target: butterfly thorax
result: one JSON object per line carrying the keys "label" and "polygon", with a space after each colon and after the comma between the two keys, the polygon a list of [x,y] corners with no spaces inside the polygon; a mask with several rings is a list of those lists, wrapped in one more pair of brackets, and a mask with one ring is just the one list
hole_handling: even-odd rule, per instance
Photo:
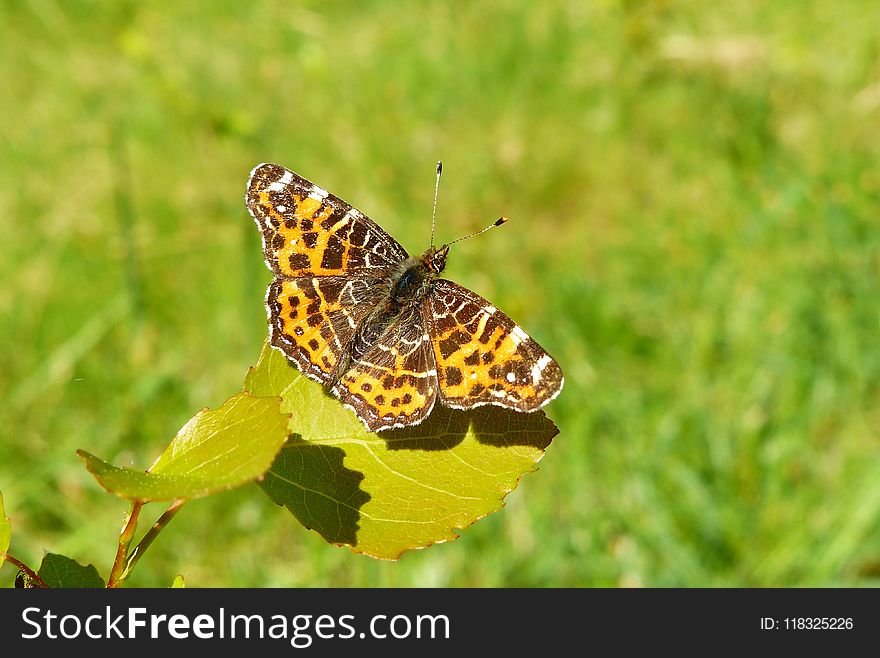
{"label": "butterfly thorax", "polygon": [[431,281],[442,272],[445,266],[448,249],[447,245],[439,248],[432,246],[419,257],[410,257],[401,262],[390,277],[391,287],[388,303],[392,306],[403,306],[413,302],[420,302],[428,292],[430,288]]}
{"label": "butterfly thorax", "polygon": [[432,282],[445,268],[448,246],[436,247],[432,246],[420,256],[406,258],[393,268],[386,280],[387,294],[383,303],[378,305],[360,324],[357,328],[345,359],[341,359],[337,367],[335,381],[342,376],[352,362],[359,360],[377,344],[391,325],[404,313],[421,314],[420,306],[430,291]]}

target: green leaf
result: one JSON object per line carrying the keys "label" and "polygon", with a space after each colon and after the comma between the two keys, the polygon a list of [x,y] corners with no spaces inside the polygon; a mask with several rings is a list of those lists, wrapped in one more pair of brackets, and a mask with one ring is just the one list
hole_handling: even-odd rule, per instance
{"label": "green leaf", "polygon": [[197,413],[178,433],[163,453],[147,472],[114,466],[82,450],[77,453],[103,488],[125,498],[150,501],[198,498],[252,481],[263,476],[287,438],[287,415],[279,412],[279,397],[257,397],[241,392],[214,410],[205,409]]}
{"label": "green leaf", "polygon": [[171,588],[185,588],[185,580],[183,575],[179,573],[174,579],[172,583]]}
{"label": "green leaf", "polygon": [[10,518],[6,517],[2,494],[0,492],[0,566],[1,568],[5,560],[5,554],[8,550],[11,538],[11,523]]}
{"label": "green leaf", "polygon": [[106,586],[93,565],[84,566],[65,556],[57,554],[47,553],[44,557],[38,573],[43,582],[50,588],[102,588]]}
{"label": "green leaf", "polygon": [[318,532],[326,540],[378,558],[395,559],[406,550],[458,538],[456,531],[503,507],[503,500],[524,474],[532,471],[558,430],[543,412],[524,414],[488,405],[466,413],[437,405],[428,419],[414,427],[372,433],[320,385],[302,375],[277,351],[265,345],[257,365],[248,372],[244,388],[255,395],[281,395],[283,411],[290,412],[290,438],[260,484],[273,501],[287,507],[303,525]]}

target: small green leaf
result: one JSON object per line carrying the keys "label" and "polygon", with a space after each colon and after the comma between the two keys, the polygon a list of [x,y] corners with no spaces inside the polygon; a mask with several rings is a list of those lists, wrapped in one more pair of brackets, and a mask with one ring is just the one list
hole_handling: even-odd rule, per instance
{"label": "small green leaf", "polygon": [[278,351],[265,346],[257,364],[247,375],[244,388],[255,395],[281,395],[283,411],[292,413],[288,428],[292,435],[260,484],[273,501],[287,507],[304,526],[316,530],[326,540],[378,558],[395,559],[404,551],[458,538],[458,530],[503,507],[503,498],[516,487],[521,476],[533,470],[558,430],[543,412],[519,413],[489,405],[467,412],[448,409],[438,404],[428,419],[414,427],[372,433],[320,385],[303,376]]}
{"label": "small green leaf", "polygon": [[46,585],[51,588],[103,588],[105,584],[92,564],[85,566],[81,565],[74,560],[63,555],[47,553],[44,557],[38,572],[39,576]]}
{"label": "small green leaf", "polygon": [[179,573],[174,579],[172,583],[171,588],[185,588],[185,580],[183,575]]}
{"label": "small green leaf", "polygon": [[114,466],[82,450],[78,454],[102,487],[124,498],[151,501],[198,498],[252,481],[262,476],[269,467],[287,437],[287,415],[279,412],[279,397],[255,397],[246,393],[234,395],[216,410],[201,410],[181,429],[163,453],[147,472]]}
{"label": "small green leaf", "polygon": [[11,538],[11,523],[10,518],[6,517],[2,494],[0,492],[0,566],[1,568],[5,560],[5,554],[8,550]]}

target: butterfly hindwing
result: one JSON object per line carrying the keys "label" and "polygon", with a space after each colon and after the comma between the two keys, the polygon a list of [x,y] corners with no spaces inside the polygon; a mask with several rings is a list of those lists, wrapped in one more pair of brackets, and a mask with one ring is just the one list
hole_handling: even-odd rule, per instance
{"label": "butterfly hindwing", "polygon": [[331,383],[341,360],[345,360],[350,343],[357,327],[381,296],[381,291],[368,280],[335,276],[331,277],[301,277],[290,279],[276,278],[269,287],[266,298],[269,319],[271,344],[282,351],[303,373],[325,384]]}
{"label": "butterfly hindwing", "polygon": [[454,408],[467,409],[486,404],[493,404],[521,411],[534,411],[556,397],[563,385],[563,375],[556,361],[505,314],[475,293],[451,281],[439,279],[433,283],[433,289],[427,300],[431,339],[437,367],[441,399],[445,405]]}
{"label": "butterfly hindwing", "polygon": [[371,431],[418,424],[431,412],[437,397],[438,384],[433,352],[420,309],[413,307],[406,310],[385,330],[374,344],[360,357],[356,358],[332,390],[335,395],[358,416]]}

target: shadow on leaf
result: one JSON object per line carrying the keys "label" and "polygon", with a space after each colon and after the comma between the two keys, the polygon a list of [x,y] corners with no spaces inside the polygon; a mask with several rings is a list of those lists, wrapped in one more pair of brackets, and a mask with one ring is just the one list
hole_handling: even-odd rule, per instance
{"label": "shadow on leaf", "polygon": [[472,430],[480,443],[497,447],[530,446],[544,451],[559,432],[555,424],[541,410],[529,413],[521,412],[492,405],[480,407],[466,413],[470,420]]}
{"label": "shadow on leaf", "polygon": [[544,450],[558,433],[558,429],[543,411],[525,413],[490,405],[483,406],[472,410],[454,410],[438,404],[427,419],[417,426],[383,431],[378,434],[386,443],[389,450],[423,450],[428,451],[449,450],[461,443],[470,431],[479,443],[500,448],[518,446],[527,446]]}
{"label": "shadow on leaf", "polygon": [[385,440],[388,450],[412,450],[435,451],[452,449],[463,441],[469,428],[469,419],[467,413],[443,407],[438,404],[427,418],[420,425],[382,431],[375,435]]}
{"label": "shadow on leaf", "polygon": [[345,452],[340,448],[307,442],[298,435],[292,434],[259,484],[266,494],[277,504],[285,506],[304,526],[317,532],[329,543],[355,545],[360,519],[360,508],[372,497],[359,487],[365,475],[345,467],[343,463]]}

